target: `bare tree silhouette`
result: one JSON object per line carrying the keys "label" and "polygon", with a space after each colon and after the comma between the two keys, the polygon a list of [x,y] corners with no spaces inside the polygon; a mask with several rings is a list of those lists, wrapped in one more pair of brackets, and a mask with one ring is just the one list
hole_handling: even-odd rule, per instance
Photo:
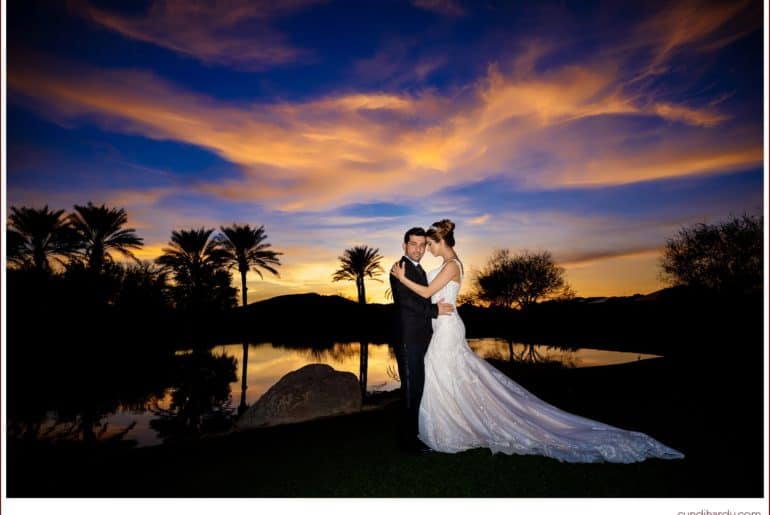
{"label": "bare tree silhouette", "polygon": [[508,249],[496,250],[484,269],[480,271],[474,279],[474,285],[478,298],[493,305],[509,307],[516,306],[525,309],[534,304],[540,299],[554,296],[575,295],[564,279],[564,269],[555,264],[549,252],[531,253],[525,252],[513,257]]}
{"label": "bare tree silhouette", "polygon": [[744,215],[718,224],[697,224],[681,229],[677,235],[666,242],[661,264],[663,278],[673,285],[685,285],[715,291],[720,293],[761,291],[763,272],[763,217]]}

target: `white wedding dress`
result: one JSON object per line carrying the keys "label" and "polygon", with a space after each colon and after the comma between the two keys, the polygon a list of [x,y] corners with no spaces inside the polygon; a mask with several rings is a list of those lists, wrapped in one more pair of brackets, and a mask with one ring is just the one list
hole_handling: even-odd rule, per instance
{"label": "white wedding dress", "polygon": [[[493,453],[542,455],[566,462],[597,462],[601,461],[627,463],[639,461],[652,457],[667,459],[684,458],[683,454],[642,433],[617,428],[563,411],[536,397],[473,352],[466,342],[464,325],[459,315],[455,313],[433,319],[433,335],[425,356],[425,383],[419,411],[419,438],[433,450],[448,453],[455,453],[473,448],[489,448]],[[431,297],[434,303],[443,298],[445,302],[454,304],[461,284],[451,281]],[[434,279],[445,264],[427,274],[429,282]]]}

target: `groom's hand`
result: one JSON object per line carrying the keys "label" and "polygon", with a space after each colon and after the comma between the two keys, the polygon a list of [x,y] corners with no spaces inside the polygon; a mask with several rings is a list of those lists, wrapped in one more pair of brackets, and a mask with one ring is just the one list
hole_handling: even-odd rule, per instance
{"label": "groom's hand", "polygon": [[454,305],[447,303],[443,302],[443,298],[437,302],[438,308],[438,315],[440,316],[445,315],[449,315],[455,311]]}

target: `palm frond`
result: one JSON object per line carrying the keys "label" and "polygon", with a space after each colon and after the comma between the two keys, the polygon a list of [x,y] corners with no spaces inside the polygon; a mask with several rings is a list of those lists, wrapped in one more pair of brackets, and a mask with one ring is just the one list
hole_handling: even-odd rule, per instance
{"label": "palm frond", "polygon": [[110,252],[115,251],[133,260],[138,260],[129,249],[137,249],[143,247],[143,239],[137,236],[135,229],[122,227],[128,222],[127,212],[122,208],[107,208],[104,204],[96,207],[92,202],[88,202],[86,206],[74,205],[75,212],[70,215],[68,219],[77,236],[79,251],[87,258],[90,267],[98,272],[102,263],[111,259]]}

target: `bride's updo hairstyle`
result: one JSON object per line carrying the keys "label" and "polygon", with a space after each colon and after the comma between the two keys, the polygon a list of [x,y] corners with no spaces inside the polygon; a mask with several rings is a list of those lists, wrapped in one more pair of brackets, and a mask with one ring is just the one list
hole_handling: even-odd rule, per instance
{"label": "bride's updo hairstyle", "polygon": [[448,219],[443,219],[431,225],[429,229],[426,232],[426,236],[437,242],[443,239],[450,248],[455,246],[454,233],[455,223]]}

